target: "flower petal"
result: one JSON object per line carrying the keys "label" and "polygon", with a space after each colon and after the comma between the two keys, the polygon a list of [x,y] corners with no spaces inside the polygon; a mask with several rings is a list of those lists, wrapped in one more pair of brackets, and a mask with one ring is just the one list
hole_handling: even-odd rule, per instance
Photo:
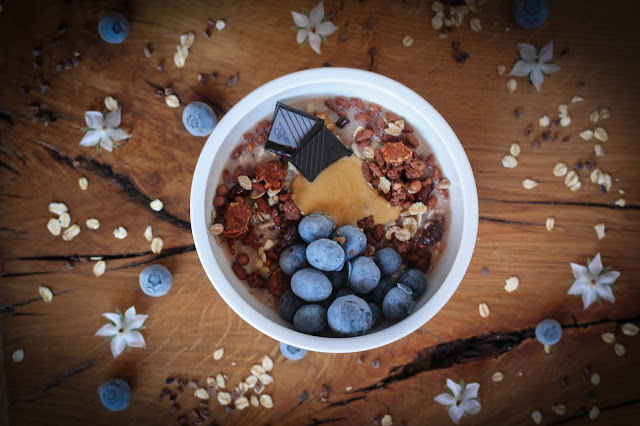
{"label": "flower petal", "polygon": [[615,282],[618,278],[620,276],[620,272],[616,271],[610,271],[603,274],[602,274],[597,278],[599,283],[604,284],[611,284]]}
{"label": "flower petal", "polygon": [[560,70],[560,68],[558,65],[554,64],[540,64],[539,67],[544,73],[549,74],[556,72]]}
{"label": "flower petal", "polygon": [[518,46],[520,54],[520,57],[525,61],[530,62],[534,62],[536,59],[537,54],[536,52],[536,48],[533,46],[529,44],[523,43],[519,43]]}
{"label": "flower petal", "polygon": [[126,347],[126,342],[123,336],[119,335],[117,336],[111,340],[111,350],[114,357],[115,358],[117,358],[123,351]]}
{"label": "flower petal", "polygon": [[550,41],[547,45],[543,47],[538,55],[538,59],[539,63],[542,63],[547,62],[551,60],[553,56],[553,41]]}
{"label": "flower petal", "polygon": [[473,415],[476,414],[481,411],[481,405],[477,400],[471,399],[473,400],[468,400],[464,401],[461,405],[465,412],[466,412]]}
{"label": "flower petal", "polygon": [[534,67],[529,76],[531,81],[536,88],[537,91],[539,92],[542,84],[544,80],[544,76],[539,68],[540,67]]}
{"label": "flower petal", "polygon": [[317,24],[321,22],[324,17],[324,10],[323,3],[322,1],[312,9],[309,14],[311,19],[311,23]]}
{"label": "flower petal", "polygon": [[125,131],[119,128],[108,128],[106,131],[107,135],[115,142],[125,139],[130,138],[131,134],[126,133]]}
{"label": "flower petal", "polygon": [[448,412],[449,415],[452,420],[455,424],[458,424],[461,418],[464,416],[465,412],[464,408],[460,406],[454,404],[449,407]]}
{"label": "flower petal", "polygon": [[148,315],[136,315],[133,319],[129,320],[128,319],[125,323],[124,329],[125,333],[139,328],[142,327],[142,326],[148,317]]}
{"label": "flower petal", "polygon": [[109,337],[117,334],[119,330],[119,328],[111,324],[106,324],[100,328],[95,334],[97,336]]}
{"label": "flower petal", "polygon": [[583,294],[586,290],[587,292],[588,288],[587,283],[585,279],[577,279],[570,288],[567,294],[572,295],[578,295]]}
{"label": "flower petal", "polygon": [[301,27],[308,27],[309,25],[309,21],[307,17],[303,14],[293,11],[291,11],[292,17],[296,26]]}
{"label": "flower petal", "polygon": [[528,63],[525,62],[521,60],[516,63],[512,69],[509,74],[509,76],[514,76],[523,77],[529,74],[535,66],[534,64]]}
{"label": "flower petal", "polygon": [[302,44],[307,37],[309,36],[310,32],[308,29],[306,29],[298,31],[297,36],[297,40],[298,44]]}
{"label": "flower petal", "polygon": [[326,21],[317,25],[316,30],[317,33],[321,34],[326,37],[334,33],[338,28],[338,27],[331,22],[330,21]]}
{"label": "flower petal", "polygon": [[111,152],[112,152],[113,148],[113,142],[111,138],[107,135],[105,133],[105,137],[101,140],[100,145],[100,147],[104,148],[106,151]]}
{"label": "flower petal", "polygon": [[316,34],[315,33],[311,33],[309,37],[309,43],[312,48],[316,53],[321,54],[321,50],[320,47],[321,41],[320,37]]}
{"label": "flower petal", "polygon": [[85,121],[87,125],[87,127],[94,129],[99,129],[102,127],[103,123],[103,114],[97,111],[86,111],[85,114]]}
{"label": "flower petal", "polygon": [[612,303],[615,303],[615,298],[612,291],[611,287],[608,285],[603,285],[601,284],[596,286],[596,291],[598,295],[599,296],[603,299],[608,301]]}
{"label": "flower petal", "polygon": [[434,399],[434,401],[447,406],[455,403],[456,401],[455,397],[448,393],[444,393],[437,395]]}
{"label": "flower petal", "polygon": [[592,288],[588,289],[582,293],[582,296],[583,306],[585,310],[594,302],[595,302],[597,295],[596,290]]}
{"label": "flower petal", "polygon": [[461,386],[459,384],[448,378],[446,382],[447,387],[453,392],[453,396],[457,398],[460,394],[462,390]]}
{"label": "flower petal", "polygon": [[121,121],[121,107],[116,110],[108,113],[105,118],[105,122],[108,127],[117,127],[120,125]]}
{"label": "flower petal", "polygon": [[601,272],[603,268],[603,267],[600,254],[599,252],[590,263],[588,267],[589,271],[592,276],[597,277]]}
{"label": "flower petal", "polygon": [[136,348],[141,348],[146,346],[145,340],[142,335],[139,331],[134,331],[123,334],[123,337],[129,347]]}
{"label": "flower petal", "polygon": [[480,386],[479,383],[470,383],[466,385],[463,393],[462,400],[466,400],[477,397],[478,391]]}
{"label": "flower petal", "polygon": [[84,146],[93,146],[97,144],[104,135],[104,132],[101,130],[90,130],[85,133],[85,134],[79,145]]}
{"label": "flower petal", "polygon": [[134,306],[132,306],[126,310],[124,314],[124,316],[125,322],[129,322],[133,320],[136,316],[136,310]]}
{"label": "flower petal", "polygon": [[570,264],[574,277],[577,280],[583,279],[587,281],[590,277],[588,269],[585,266],[574,263],[570,263]]}
{"label": "flower petal", "polygon": [[121,318],[118,314],[114,313],[103,313],[102,315],[110,321],[117,327],[119,328],[122,324]]}

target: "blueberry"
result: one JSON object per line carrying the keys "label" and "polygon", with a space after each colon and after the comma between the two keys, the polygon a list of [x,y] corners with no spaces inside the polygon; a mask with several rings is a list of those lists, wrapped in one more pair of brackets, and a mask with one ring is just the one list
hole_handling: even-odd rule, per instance
{"label": "blueberry", "polygon": [[372,326],[374,325],[381,320],[382,316],[382,311],[378,304],[368,302],[368,306],[370,307],[372,314]]}
{"label": "blueberry", "polygon": [[298,231],[301,237],[308,243],[310,243],[321,238],[329,238],[333,232],[334,222],[321,213],[314,213],[306,216],[301,220],[298,227]]}
{"label": "blueberry", "polygon": [[290,345],[280,342],[280,350],[284,357],[290,360],[300,360],[306,355],[307,351],[303,349]]}
{"label": "blueberry", "polygon": [[538,27],[547,19],[549,12],[549,6],[547,0],[515,0],[513,6],[513,11],[516,22],[523,27],[530,29]]}
{"label": "blueberry", "polygon": [[561,338],[562,334],[562,327],[558,321],[551,319],[545,319],[538,324],[535,330],[535,334],[537,339],[543,344],[548,345],[553,345],[559,342]]}
{"label": "blueberry", "polygon": [[414,304],[412,295],[412,291],[409,287],[399,283],[397,286],[389,290],[382,303],[382,310],[384,315],[387,319],[396,321],[407,317]]}
{"label": "blueberry", "polygon": [[306,258],[306,252],[307,244],[297,244],[288,248],[281,253],[279,261],[280,267],[283,272],[288,275],[293,275],[297,271],[308,266],[309,265]]}
{"label": "blueberry", "polygon": [[98,28],[99,34],[104,41],[111,44],[121,44],[126,38],[129,31],[129,22],[125,16],[117,12],[113,12],[102,17],[99,22]]}
{"label": "blueberry", "polygon": [[192,102],[186,106],[183,112],[182,119],[184,125],[188,132],[193,135],[202,137],[207,136],[213,131],[217,123],[216,115],[210,106],[202,102]]}
{"label": "blueberry", "polygon": [[99,396],[102,403],[109,411],[120,411],[126,408],[129,404],[131,397],[131,390],[129,384],[123,380],[119,379],[110,379],[100,386],[98,389]]}
{"label": "blueberry", "polygon": [[309,302],[314,302],[321,301],[329,297],[332,291],[332,286],[330,281],[322,272],[312,268],[306,268],[295,272],[291,279],[291,288],[294,293],[303,300]]}
{"label": "blueberry", "polygon": [[172,274],[167,268],[159,264],[154,264],[148,266],[142,270],[139,276],[139,284],[143,292],[147,295],[154,297],[158,297],[167,294],[172,285]]}
{"label": "blueberry", "polygon": [[388,278],[381,278],[379,284],[371,291],[366,295],[367,299],[372,302],[377,304],[381,304],[388,291],[396,285]]}
{"label": "blueberry", "polygon": [[344,297],[342,296],[352,295],[356,296],[357,294],[350,288],[346,287],[338,290],[335,294],[335,298]]}
{"label": "blueberry", "polygon": [[374,289],[378,284],[380,280],[380,270],[372,259],[367,257],[361,256],[351,261],[351,269],[349,275],[349,285],[356,293],[365,294]]}
{"label": "blueberry", "polygon": [[327,325],[327,309],[317,304],[310,304],[302,307],[297,311],[293,319],[295,329],[306,334],[316,334],[323,330]]}
{"label": "blueberry", "polygon": [[307,246],[306,253],[307,259],[310,265],[317,269],[325,271],[335,271],[341,269],[344,264],[345,255],[341,246],[335,241],[323,238],[312,242]]}
{"label": "blueberry", "polygon": [[371,309],[365,301],[359,297],[351,295],[336,298],[329,309],[327,315],[329,327],[337,334],[343,336],[357,336],[362,335],[372,326],[373,322]]}
{"label": "blueberry", "polygon": [[415,299],[421,295],[425,290],[428,282],[425,274],[421,271],[417,269],[407,269],[398,279],[398,283],[403,284],[411,289],[413,293],[413,298]]}
{"label": "blueberry", "polygon": [[336,271],[327,271],[326,274],[332,284],[334,290],[344,288],[347,284],[349,272],[349,264],[345,263],[342,268]]}
{"label": "blueberry", "polygon": [[389,276],[394,274],[398,269],[402,261],[400,254],[393,248],[387,247],[377,252],[375,256],[375,262],[379,268],[383,276]]}
{"label": "blueberry", "polygon": [[345,253],[345,260],[348,261],[358,256],[363,253],[366,247],[367,241],[365,234],[358,228],[352,225],[346,225],[341,227],[333,234],[333,238],[344,237],[346,241],[341,245]]}
{"label": "blueberry", "polygon": [[304,301],[294,294],[291,289],[287,289],[280,298],[278,302],[278,306],[279,312],[283,319],[290,322],[292,321],[294,316],[298,309],[304,305]]}

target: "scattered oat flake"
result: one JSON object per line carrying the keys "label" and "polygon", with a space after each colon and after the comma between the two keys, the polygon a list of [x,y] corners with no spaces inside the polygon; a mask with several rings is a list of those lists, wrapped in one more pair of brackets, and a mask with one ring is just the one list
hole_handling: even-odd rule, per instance
{"label": "scattered oat flake", "polygon": [[600,411],[598,407],[597,406],[593,406],[589,412],[589,417],[592,421],[596,420],[600,413]]}
{"label": "scattered oat flake", "polygon": [[510,153],[513,157],[517,157],[521,152],[521,148],[519,144],[517,143],[513,143],[510,147],[509,151]]}
{"label": "scattered oat flake", "polygon": [[393,423],[392,418],[390,414],[385,414],[382,418],[380,422],[380,425],[383,426],[391,426]]}
{"label": "scattered oat flake", "polygon": [[489,316],[490,312],[488,305],[485,303],[480,303],[478,309],[479,309],[479,313],[482,318],[486,318]]}
{"label": "scattered oat flake", "polygon": [[408,47],[412,46],[414,41],[412,37],[408,35],[404,35],[406,36],[402,39],[402,44],[404,47]]}
{"label": "scattered oat flake", "polygon": [[512,276],[505,280],[505,287],[504,287],[507,292],[512,292],[516,290],[519,286],[520,281],[518,277],[514,276]]}
{"label": "scattered oat flake", "polygon": [[88,187],[88,179],[85,177],[81,177],[78,182],[81,189],[82,190],[86,190]]}
{"label": "scattered oat flake", "polygon": [[582,139],[587,140],[589,140],[593,138],[594,137],[594,133],[592,130],[588,129],[579,133],[579,135]]}
{"label": "scattered oat flake", "polygon": [[614,350],[617,356],[623,356],[626,354],[626,350],[625,346],[619,343],[615,343],[614,346]]}
{"label": "scattered oat flake", "polygon": [[258,376],[259,381],[265,386],[270,384],[273,383],[273,377],[270,375],[265,373]]}
{"label": "scattered oat flake", "polygon": [[492,381],[496,382],[500,382],[503,380],[504,376],[502,372],[498,371],[496,371],[492,376]]}
{"label": "scattered oat flake", "polygon": [[88,220],[87,218],[86,224],[87,228],[94,230],[99,229],[100,225],[100,221],[98,219],[94,218],[89,218]]}
{"label": "scattered oat flake", "polygon": [[106,263],[104,260],[100,260],[95,263],[93,268],[93,272],[96,277],[99,277],[103,275],[106,269]]}
{"label": "scattered oat flake", "polygon": [[252,366],[250,370],[251,372],[254,376],[258,377],[261,375],[266,373],[265,369],[260,365],[256,364]]}
{"label": "scattered oat flake", "polygon": [[518,161],[517,160],[514,156],[510,155],[505,155],[502,159],[502,163],[503,167],[510,169],[514,168],[518,165]]}
{"label": "scattered oat flake", "polygon": [[218,235],[222,234],[224,231],[224,227],[222,224],[216,223],[217,224],[213,224],[209,229],[209,230],[212,234],[217,236]]}
{"label": "scattered oat flake", "polygon": [[600,144],[595,144],[594,147],[594,151],[596,156],[598,157],[602,157],[605,155],[603,146]]}
{"label": "scattered oat flake", "polygon": [[571,103],[576,103],[585,101],[584,100],[584,98],[582,96],[576,95],[577,96],[573,96],[571,100]]}
{"label": "scattered oat flake", "polygon": [[219,387],[221,388],[225,388],[226,386],[226,382],[224,376],[220,373],[219,372],[216,376],[216,381]]}
{"label": "scattered oat flake", "polygon": [[266,394],[262,394],[259,399],[261,405],[266,408],[269,409],[273,408],[273,401],[270,395]]}
{"label": "scattered oat flake", "polygon": [[59,221],[62,228],[68,228],[70,224],[71,218],[68,212],[64,212],[59,216],[58,221]]}
{"label": "scattered oat flake", "polygon": [[179,68],[185,67],[184,66],[186,62],[186,58],[180,50],[178,50],[174,55],[174,64]]}
{"label": "scattered oat flake", "polygon": [[75,224],[67,228],[62,235],[62,239],[65,241],[71,241],[76,236],[80,233],[80,229],[79,225]]}
{"label": "scattered oat flake", "polygon": [[50,203],[48,207],[49,211],[52,213],[59,215],[68,211],[66,204],[62,203]]}
{"label": "scattered oat flake", "polygon": [[235,400],[234,405],[236,409],[242,410],[248,407],[249,406],[249,402],[247,398],[244,396],[242,396]]}
{"label": "scattered oat flake", "polygon": [[12,354],[12,360],[14,363],[18,363],[22,361],[24,358],[24,349],[16,349]]}
{"label": "scattered oat flake", "polygon": [[567,116],[562,117],[560,121],[560,124],[562,127],[566,127],[570,125],[571,123],[571,118],[569,115],[565,115]]}
{"label": "scattered oat flake", "polygon": [[266,372],[270,372],[273,368],[274,365],[272,359],[267,355],[265,355],[262,360],[261,365],[262,363],[262,366]]}
{"label": "scattered oat flake", "polygon": [[600,119],[605,120],[609,118],[610,118],[610,110],[607,108],[602,108],[598,110],[598,112]]}
{"label": "scattered oat flake", "polygon": [[437,15],[431,19],[432,30],[439,30],[443,27],[444,23],[443,18]]}
{"label": "scattered oat flake", "polygon": [[506,70],[506,66],[504,65],[498,65],[497,67],[497,71],[498,75],[503,75]]}
{"label": "scattered oat flake", "polygon": [[594,137],[598,140],[605,142],[608,140],[608,134],[606,130],[602,127],[596,127],[594,130]]}
{"label": "scattered oat flake", "polygon": [[606,332],[601,334],[601,337],[604,342],[608,344],[611,344],[615,342],[615,336],[613,333],[609,332]]}
{"label": "scattered oat flake", "polygon": [[157,212],[161,211],[163,209],[164,205],[162,201],[158,199],[156,199],[152,201],[151,200],[150,205],[151,209]]}
{"label": "scattered oat flake", "polygon": [[547,355],[551,354],[551,353],[553,350],[553,345],[545,344],[544,345],[544,350]]}
{"label": "scattered oat flake", "polygon": [[208,400],[210,397],[209,393],[203,388],[197,388],[194,393],[195,396],[200,399],[204,400]]}
{"label": "scattered oat flake", "polygon": [[60,235],[61,231],[62,228],[59,220],[54,218],[50,218],[47,224],[47,228],[52,235],[56,236]]}
{"label": "scattered oat flake", "polygon": [[349,392],[350,391],[354,388],[351,386],[347,386],[345,389],[345,391]]}
{"label": "scattered oat flake", "polygon": [[149,225],[145,228],[144,234],[144,238],[148,241],[151,242],[153,237],[152,227],[153,226]]}
{"label": "scattered oat flake", "polygon": [[38,291],[43,300],[48,303],[52,301],[53,297],[53,293],[48,287],[42,286],[38,286]]}
{"label": "scattered oat flake", "polygon": [[164,243],[161,237],[156,237],[152,239],[151,244],[151,251],[155,254],[160,254],[163,248]]}
{"label": "scattered oat flake", "polygon": [[118,104],[117,100],[110,96],[106,97],[105,96],[104,103],[105,107],[108,111],[112,112],[117,110],[118,108]]}
{"label": "scattered oat flake", "polygon": [[222,30],[226,27],[226,23],[224,20],[220,19],[218,19],[215,24],[216,29],[218,30]]}
{"label": "scattered oat flake", "polygon": [[480,19],[476,17],[470,19],[470,27],[473,32],[480,32],[482,29]]}
{"label": "scattered oat flake", "polygon": [[532,189],[538,186],[538,182],[535,181],[531,179],[524,179],[522,182],[522,186],[526,189]]}
{"label": "scattered oat flake", "polygon": [[506,86],[509,93],[514,93],[517,88],[517,81],[513,78],[512,78],[507,81]]}
{"label": "scattered oat flake", "polygon": [[605,224],[604,223],[600,223],[594,226],[594,228],[598,239],[601,240],[606,236],[605,228]]}
{"label": "scattered oat flake", "polygon": [[628,336],[635,336],[639,334],[640,328],[636,325],[632,323],[628,322],[622,325],[622,333]]}
{"label": "scattered oat flake", "polygon": [[234,86],[238,83],[239,77],[239,73],[236,73],[228,79],[227,84],[229,86]]}
{"label": "scattered oat flake", "polygon": [[195,40],[195,34],[191,33],[187,33],[180,36],[180,45],[181,45],[188,49],[192,46]]}
{"label": "scattered oat flake", "polygon": [[250,402],[252,406],[257,407],[261,404],[260,403],[258,397],[255,395],[251,395],[250,398]]}
{"label": "scattered oat flake", "polygon": [[620,198],[615,201],[615,205],[619,207],[625,207],[626,205],[626,199],[624,198]]}
{"label": "scattered oat flake", "polygon": [[165,97],[165,101],[168,106],[172,108],[176,108],[180,106],[180,102],[178,98],[175,94],[172,94]]}
{"label": "scattered oat flake", "polygon": [[257,377],[253,375],[249,375],[245,380],[244,383],[249,387],[253,387],[257,384],[258,380],[258,378]]}
{"label": "scattered oat flake", "polygon": [[232,401],[231,395],[227,392],[218,392],[217,395],[217,399],[220,404],[224,406],[229,405]]}
{"label": "scattered oat flake", "polygon": [[566,406],[563,404],[556,404],[552,406],[552,410],[558,415],[562,416],[562,415],[566,414],[567,410]]}
{"label": "scattered oat flake", "polygon": [[124,227],[120,226],[118,228],[114,229],[113,234],[115,238],[119,239],[123,239],[127,237],[128,236],[128,232],[127,231]]}
{"label": "scattered oat flake", "polygon": [[213,352],[213,359],[215,360],[219,360],[223,357],[224,353],[224,347],[220,347]]}
{"label": "scattered oat flake", "polygon": [[447,178],[444,178],[437,184],[436,188],[441,190],[449,188],[451,183]]}
{"label": "scattered oat flake", "polygon": [[248,176],[244,175],[240,175],[237,179],[239,184],[243,189],[247,190],[251,190],[252,188],[252,184],[251,180]]}
{"label": "scattered oat flake", "polygon": [[564,182],[566,186],[570,187],[578,182],[579,182],[579,178],[577,174],[574,170],[569,170],[565,177]]}
{"label": "scattered oat flake", "polygon": [[542,420],[543,419],[542,414],[539,410],[536,410],[531,413],[531,416],[535,424],[541,424]]}
{"label": "scattered oat flake", "polygon": [[539,118],[539,126],[542,127],[548,127],[550,124],[550,119],[547,115],[543,115],[543,116]]}
{"label": "scattered oat flake", "polygon": [[590,122],[595,123],[599,120],[599,114],[598,110],[594,110],[589,116]]}
{"label": "scattered oat flake", "polygon": [[590,376],[590,380],[593,385],[599,385],[600,383],[600,377],[599,373],[595,372]]}

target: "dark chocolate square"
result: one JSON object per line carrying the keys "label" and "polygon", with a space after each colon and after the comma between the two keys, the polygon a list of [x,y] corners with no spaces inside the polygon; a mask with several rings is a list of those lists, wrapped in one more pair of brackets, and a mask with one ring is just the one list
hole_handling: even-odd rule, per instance
{"label": "dark chocolate square", "polygon": [[350,156],[353,153],[325,126],[323,124],[319,131],[308,139],[308,141],[303,141],[303,145],[293,154],[290,161],[305,177],[310,182],[314,181],[322,171],[341,158],[346,156]]}
{"label": "dark chocolate square", "polygon": [[301,145],[307,136],[318,131],[323,124],[323,120],[310,114],[298,110],[278,102],[276,108],[272,122],[272,126],[266,146],[267,149],[278,154],[292,155]]}

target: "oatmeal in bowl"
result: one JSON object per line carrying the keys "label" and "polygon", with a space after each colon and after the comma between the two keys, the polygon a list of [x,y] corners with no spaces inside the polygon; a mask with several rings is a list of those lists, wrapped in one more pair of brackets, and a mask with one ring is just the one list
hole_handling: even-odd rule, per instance
{"label": "oatmeal in bowl", "polygon": [[306,349],[325,352],[353,352],[381,346],[405,336],[427,322],[450,298],[464,275],[474,247],[478,217],[476,189],[469,163],[454,133],[438,113],[418,95],[393,80],[369,72],[346,69],[325,69],[299,72],[274,80],[247,96],[226,115],[209,138],[199,158],[192,185],[191,212],[194,241],[203,266],[218,293],[244,319],[264,333],[280,341]]}

